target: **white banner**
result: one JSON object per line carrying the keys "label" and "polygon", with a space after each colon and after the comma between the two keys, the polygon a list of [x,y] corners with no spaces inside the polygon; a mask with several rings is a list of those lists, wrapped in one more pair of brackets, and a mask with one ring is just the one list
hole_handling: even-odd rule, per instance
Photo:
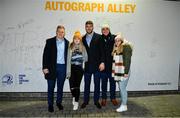
{"label": "white banner", "polygon": [[[70,0],[51,0],[47,1],[39,0],[2,0],[0,3],[0,92],[47,92],[47,83],[42,74],[42,54],[46,39],[55,36],[55,33],[57,25],[64,25],[66,29],[66,38],[71,42],[74,31],[80,30],[82,34],[85,34],[84,24],[88,20],[92,20],[95,26],[94,31],[101,34],[101,25],[104,23],[109,23],[112,33],[122,32],[126,38],[134,44],[134,49],[132,58],[131,73],[130,79],[128,85],[128,91],[135,91],[158,90],[177,90],[178,88],[179,65],[180,59],[180,15],[180,2],[167,1],[163,0],[151,0],[147,1],[143,0]],[[69,91],[69,83],[67,79],[64,86],[64,91]],[[82,80],[81,87],[81,91],[83,91],[84,85],[84,80]],[[94,91],[94,85],[92,80],[91,85],[91,91]]]}

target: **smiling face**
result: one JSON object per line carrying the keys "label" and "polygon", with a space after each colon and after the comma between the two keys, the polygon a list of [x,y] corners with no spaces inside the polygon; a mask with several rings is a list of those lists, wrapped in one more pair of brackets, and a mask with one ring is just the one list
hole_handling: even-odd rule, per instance
{"label": "smiling face", "polygon": [[58,28],[56,32],[56,34],[57,38],[62,39],[64,38],[65,34],[65,30],[62,28]]}
{"label": "smiling face", "polygon": [[76,43],[76,45],[80,44],[80,39],[77,37],[75,37],[73,41],[75,45]]}
{"label": "smiling face", "polygon": [[106,36],[108,36],[108,35],[110,32],[109,28],[105,27],[103,28],[102,29],[102,34]]}
{"label": "smiling face", "polygon": [[121,45],[122,41],[122,39],[118,38],[116,39],[115,40],[115,46],[117,47]]}
{"label": "smiling face", "polygon": [[93,24],[86,24],[85,27],[86,32],[89,34],[91,34],[93,31]]}

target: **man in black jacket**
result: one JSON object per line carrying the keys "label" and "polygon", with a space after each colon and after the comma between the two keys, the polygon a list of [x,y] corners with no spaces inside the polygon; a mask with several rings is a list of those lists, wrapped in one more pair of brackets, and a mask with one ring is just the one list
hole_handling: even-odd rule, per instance
{"label": "man in black jacket", "polygon": [[105,67],[106,67],[104,71],[102,72],[101,73],[102,87],[101,85],[102,93],[102,99],[101,104],[102,106],[106,106],[107,102],[107,84],[109,79],[110,87],[110,96],[111,102],[112,102],[114,106],[118,105],[118,103],[116,99],[115,92],[116,88],[116,84],[114,80],[114,78],[112,78],[112,66],[113,58],[112,53],[114,44],[115,40],[114,42],[115,35],[111,34],[109,25],[107,24],[103,24],[102,27],[101,31],[102,33],[101,40],[103,41],[103,45],[105,54]]}
{"label": "man in black jacket", "polygon": [[93,22],[91,21],[87,21],[85,25],[86,33],[86,34],[83,38],[83,43],[87,51],[88,55],[88,60],[85,64],[85,68],[84,81],[85,82],[84,89],[84,101],[82,105],[81,104],[81,108],[85,108],[89,101],[90,87],[91,81],[91,77],[93,73],[94,76],[94,104],[95,104],[97,108],[101,109],[101,106],[99,102],[100,90],[100,71],[103,71],[105,67],[104,62],[104,54],[101,40],[100,39],[100,35],[94,32],[93,31]]}
{"label": "man in black jacket", "polygon": [[56,32],[56,36],[52,38],[46,40],[46,43],[43,54],[43,72],[45,76],[45,79],[47,79],[48,89],[48,111],[50,112],[54,112],[53,104],[54,98],[54,90],[56,81],[57,79],[57,97],[56,104],[59,109],[59,110],[63,110],[62,102],[63,90],[64,83],[66,76],[67,55],[67,54],[69,42],[65,37],[64,39],[65,34],[65,30],[64,26],[60,26],[62,25],[58,26]]}

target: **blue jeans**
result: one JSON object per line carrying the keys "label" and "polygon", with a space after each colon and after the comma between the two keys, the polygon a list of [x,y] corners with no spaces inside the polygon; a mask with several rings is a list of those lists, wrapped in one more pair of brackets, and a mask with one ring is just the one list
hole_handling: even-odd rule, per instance
{"label": "blue jeans", "polygon": [[85,72],[84,77],[84,84],[85,82],[84,89],[84,102],[87,103],[89,102],[90,86],[91,82],[91,77],[93,73],[94,77],[94,103],[98,102],[99,101],[100,91],[100,72],[90,73]]}
{"label": "blue jeans", "polygon": [[116,83],[112,77],[112,73],[110,72],[103,73],[102,71],[101,75],[102,85],[101,84],[102,94],[102,99],[107,99],[107,84],[109,79],[110,87],[110,99],[115,99],[115,93],[116,87]]}
{"label": "blue jeans", "polygon": [[[56,102],[57,104],[61,104],[62,103],[63,91],[64,83],[66,75],[66,65],[64,64],[57,64],[56,72],[57,76],[57,98]],[[53,106],[54,100],[54,90],[56,82],[56,78],[55,80],[51,80],[49,79],[47,80],[48,86],[48,104],[49,106]]]}
{"label": "blue jeans", "polygon": [[118,84],[121,97],[121,102],[122,100],[121,105],[127,105],[127,98],[128,96],[126,88],[128,83],[129,78],[123,81],[118,81]]}

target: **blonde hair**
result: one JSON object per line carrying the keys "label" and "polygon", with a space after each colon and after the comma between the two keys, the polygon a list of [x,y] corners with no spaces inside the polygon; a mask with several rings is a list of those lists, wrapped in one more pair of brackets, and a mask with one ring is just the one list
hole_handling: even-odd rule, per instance
{"label": "blonde hair", "polygon": [[82,42],[82,37],[80,31],[77,31],[74,33],[73,40],[70,45],[71,50],[74,51],[76,48],[74,42],[74,41],[77,37],[80,41],[79,48],[80,52],[82,52],[86,49],[85,48]]}
{"label": "blonde hair", "polygon": [[121,32],[116,34],[118,35],[115,37],[115,41],[119,39],[121,40],[121,44],[117,47],[116,47],[115,43],[113,49],[112,54],[113,56],[116,52],[116,54],[119,54],[123,52],[123,49],[125,45],[129,45],[133,51],[133,46],[131,42],[127,41],[123,36]]}

